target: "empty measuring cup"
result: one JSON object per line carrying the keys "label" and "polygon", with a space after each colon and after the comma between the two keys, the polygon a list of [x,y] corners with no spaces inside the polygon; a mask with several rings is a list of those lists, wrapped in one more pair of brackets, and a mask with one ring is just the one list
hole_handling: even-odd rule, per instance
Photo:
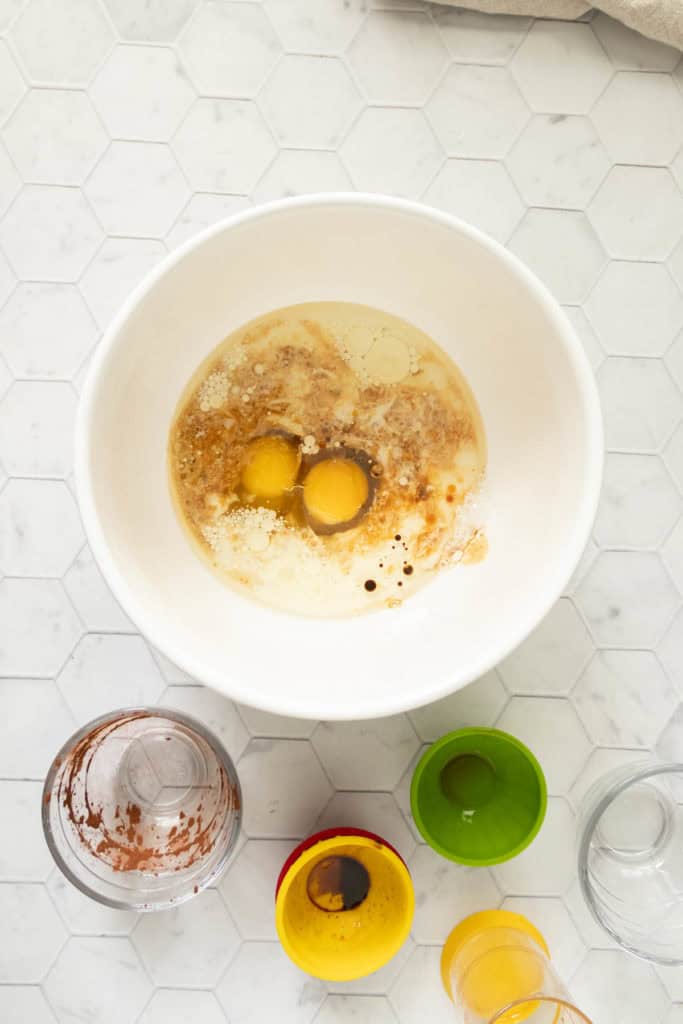
{"label": "empty measuring cup", "polygon": [[589,1018],[574,1006],[562,983],[551,966],[548,948],[542,935],[525,917],[508,911],[497,910],[478,913],[465,919],[452,931],[443,948],[441,967],[443,984],[449,996],[459,1009],[465,1024],[591,1024]]}
{"label": "empty measuring cup", "polygon": [[649,761],[616,769],[597,781],[586,796],[580,813],[578,864],[579,878],[584,898],[597,921],[621,946],[640,957],[663,964],[683,964],[683,764],[660,764]]}

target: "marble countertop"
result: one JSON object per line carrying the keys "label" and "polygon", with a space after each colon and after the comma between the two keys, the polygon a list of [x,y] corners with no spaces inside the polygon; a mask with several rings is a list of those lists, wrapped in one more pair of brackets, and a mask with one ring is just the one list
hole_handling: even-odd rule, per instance
{"label": "marble countertop", "polygon": [[[654,749],[664,758],[683,759],[683,66],[677,53],[636,36],[603,16],[574,24],[482,16],[400,0],[0,0],[0,832],[0,1020],[5,1024],[419,1024],[450,1024],[458,1018],[438,984],[439,946],[455,921],[473,910],[500,905],[527,913],[546,934],[557,967],[580,1005],[600,1024],[682,1024],[683,969],[658,970],[615,949],[589,918],[577,889],[574,847],[575,811],[588,784],[603,770]],[[461,215],[507,244],[541,276],[564,305],[585,344],[603,397],[607,449],[604,490],[592,541],[565,595],[529,640],[493,673],[439,704],[381,722],[342,724],[286,720],[234,705],[196,684],[148,646],[110,596],[86,545],[72,490],[72,433],[78,393],[90,355],[124,295],[168,251],[206,225],[250,204],[295,193],[352,188],[407,195]],[[51,757],[75,726],[114,706],[158,702],[192,712],[218,732],[238,765],[246,796],[245,841],[218,888],[167,914],[138,918],[104,909],[77,894],[53,868],[38,822],[41,781]],[[296,971],[275,942],[272,891],[279,866],[297,839],[328,823],[368,826],[382,833],[407,858],[418,895],[412,940],[389,966],[363,982],[327,986]],[[421,843],[408,817],[408,782],[420,749],[450,727],[494,723],[527,741],[544,765],[551,795],[546,825],[527,853],[490,871],[451,866]]]}

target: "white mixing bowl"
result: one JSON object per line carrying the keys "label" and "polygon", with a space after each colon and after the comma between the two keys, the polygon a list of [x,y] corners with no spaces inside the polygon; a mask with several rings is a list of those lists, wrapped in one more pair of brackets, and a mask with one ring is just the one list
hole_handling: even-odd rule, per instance
{"label": "white mixing bowl", "polygon": [[[332,719],[365,718],[401,711],[442,697],[486,672],[520,643],[549,610],[569,578],[587,542],[599,492],[602,460],[601,416],[592,372],[573,330],[550,294],[515,257],[473,228],[434,210],[387,197],[343,194],[301,198],[261,207],[218,224],[173,254],[135,290],[107,332],[93,362],[82,397],[77,430],[77,480],[82,516],[95,557],[120,603],[149,640],[189,674],[242,702],[281,714]],[[168,493],[166,442],[176,403],[192,372],[218,342],[240,325],[272,309],[310,300],[339,300],[371,305],[405,318],[432,336],[461,367],[480,405],[488,440],[488,557],[479,565],[446,570],[399,608],[346,619],[307,619],[269,610],[229,589],[200,561],[179,524]]]}

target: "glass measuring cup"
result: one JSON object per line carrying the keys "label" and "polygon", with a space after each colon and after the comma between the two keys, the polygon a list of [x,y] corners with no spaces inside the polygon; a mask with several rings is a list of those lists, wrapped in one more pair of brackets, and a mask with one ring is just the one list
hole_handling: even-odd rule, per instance
{"label": "glass measuring cup", "polygon": [[239,783],[232,760],[215,736],[194,719],[178,712],[152,707],[118,710],[88,723],[65,743],[50,767],[43,790],[42,817],[47,844],[60,870],[78,889],[95,900],[115,908],[151,911],[182,903],[216,880],[227,864],[239,834],[242,801]]}

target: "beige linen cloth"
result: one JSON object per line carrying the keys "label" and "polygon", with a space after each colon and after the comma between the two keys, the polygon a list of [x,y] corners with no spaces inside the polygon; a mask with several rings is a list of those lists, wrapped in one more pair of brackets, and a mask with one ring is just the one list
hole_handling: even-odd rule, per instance
{"label": "beige linen cloth", "polygon": [[677,48],[683,50],[683,0],[594,0],[593,4],[581,0],[436,0],[440,3],[483,12],[514,15],[530,15],[543,18],[574,19],[580,17],[592,8],[600,10],[644,35]]}

